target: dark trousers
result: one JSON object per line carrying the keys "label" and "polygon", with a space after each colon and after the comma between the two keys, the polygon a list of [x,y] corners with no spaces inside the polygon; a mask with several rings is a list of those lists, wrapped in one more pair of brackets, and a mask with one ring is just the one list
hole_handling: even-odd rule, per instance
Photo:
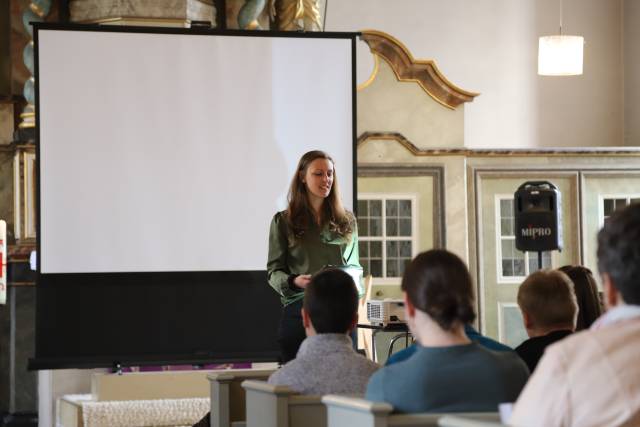
{"label": "dark trousers", "polygon": [[303,305],[303,301],[299,300],[284,307],[278,332],[278,341],[281,353],[281,358],[280,362],[283,364],[295,358],[302,342],[306,337],[305,331],[302,322],[301,310]]}

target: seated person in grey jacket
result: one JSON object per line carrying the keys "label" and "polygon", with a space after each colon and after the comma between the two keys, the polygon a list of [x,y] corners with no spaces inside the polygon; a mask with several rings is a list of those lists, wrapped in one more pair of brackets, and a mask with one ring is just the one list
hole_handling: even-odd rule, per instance
{"label": "seated person in grey jacket", "polygon": [[424,412],[496,412],[499,403],[515,401],[528,378],[529,372],[523,361],[513,352],[495,352],[471,341],[464,332],[464,326],[475,319],[473,290],[471,277],[463,261],[455,255],[444,250],[430,250],[419,255],[407,266],[401,283],[405,304],[405,314],[409,328],[417,342],[416,352],[405,360],[383,368],[373,375],[367,387],[366,398],[373,401],[383,401],[392,404],[397,412],[411,413]]}
{"label": "seated person in grey jacket", "polygon": [[349,333],[357,324],[358,293],[354,282],[350,275],[339,269],[327,269],[316,274],[306,287],[301,315],[307,338],[302,342],[296,357],[270,376],[268,383],[278,385],[287,385],[292,389],[301,393],[318,395],[333,394],[363,395],[369,378],[380,366],[355,352]]}

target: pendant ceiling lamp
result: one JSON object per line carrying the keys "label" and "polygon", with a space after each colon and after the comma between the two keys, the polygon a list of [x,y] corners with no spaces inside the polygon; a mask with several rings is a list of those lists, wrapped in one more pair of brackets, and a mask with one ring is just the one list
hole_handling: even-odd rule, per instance
{"label": "pendant ceiling lamp", "polygon": [[563,13],[562,0],[560,0],[560,26],[559,35],[544,36],[539,38],[538,63],[538,74],[548,76],[564,76],[579,75],[583,74],[583,56],[584,38],[580,36],[562,34],[562,15]]}

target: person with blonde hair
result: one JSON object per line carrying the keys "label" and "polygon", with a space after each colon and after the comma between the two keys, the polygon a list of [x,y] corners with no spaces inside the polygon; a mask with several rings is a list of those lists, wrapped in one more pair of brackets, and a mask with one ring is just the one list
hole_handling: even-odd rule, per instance
{"label": "person with blonde hair", "polygon": [[529,275],[518,289],[517,301],[522,313],[524,325],[530,338],[514,349],[533,373],[546,347],[568,336],[575,330],[578,307],[572,281],[562,272],[555,270],[540,270]]}
{"label": "person with blonde hair", "polygon": [[352,266],[360,270],[356,221],[353,214],[344,209],[340,196],[338,181],[333,159],[326,152],[315,150],[305,153],[300,159],[289,189],[287,210],[275,214],[270,225],[267,267],[268,281],[271,287],[280,295],[283,306],[283,312],[278,333],[278,339],[281,350],[281,362],[285,363],[296,357],[300,345],[306,336],[302,321],[301,313],[304,290],[311,280],[311,276],[327,266]]}

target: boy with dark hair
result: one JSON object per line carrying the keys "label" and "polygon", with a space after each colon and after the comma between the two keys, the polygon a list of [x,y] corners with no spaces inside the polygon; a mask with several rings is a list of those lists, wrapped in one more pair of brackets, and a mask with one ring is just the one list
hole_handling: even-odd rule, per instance
{"label": "boy with dark hair", "polygon": [[351,276],[339,269],[327,269],[313,276],[305,291],[302,313],[302,319],[307,337],[302,343],[295,359],[287,363],[269,378],[269,384],[286,385],[299,393],[316,395],[337,394],[363,395],[370,376],[380,367],[354,351],[349,334],[356,324],[357,320],[358,296],[356,287]]}
{"label": "boy with dark hair", "polygon": [[515,405],[509,424],[523,427],[532,426],[640,426],[640,364],[637,357],[640,352],[640,204],[634,204],[611,215],[598,235],[598,266],[602,276],[607,312],[594,323],[590,329],[575,334],[549,347]]}
{"label": "boy with dark hair", "polygon": [[542,270],[533,273],[527,277],[518,289],[517,302],[522,312],[524,325],[530,338],[518,346],[515,350],[528,366],[530,371],[533,372],[544,352],[546,347],[568,336],[575,330],[578,308],[572,282],[564,273],[556,270]]}

